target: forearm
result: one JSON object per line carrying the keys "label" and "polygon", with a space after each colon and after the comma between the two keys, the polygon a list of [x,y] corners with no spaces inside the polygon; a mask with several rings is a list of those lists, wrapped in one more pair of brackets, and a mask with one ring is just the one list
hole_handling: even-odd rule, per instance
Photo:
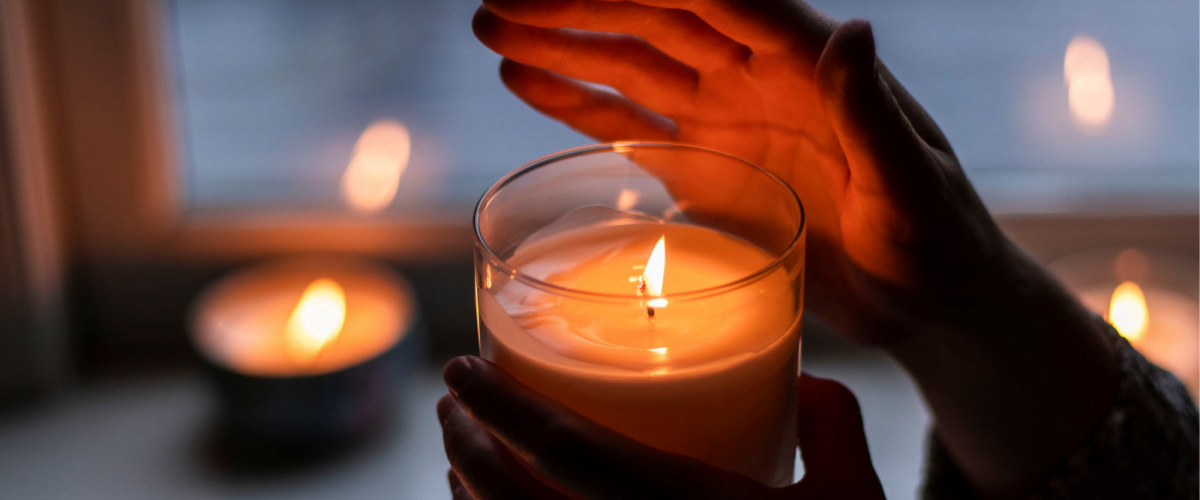
{"label": "forearm", "polygon": [[1104,339],[1091,315],[1067,292],[1018,249],[1007,253],[1006,272],[979,306],[974,322],[949,325],[924,325],[918,333],[885,347],[915,379],[934,414],[939,436],[965,476],[984,498],[1019,498],[1026,495],[1087,436],[1110,403],[1116,386],[1117,368],[1113,349]]}

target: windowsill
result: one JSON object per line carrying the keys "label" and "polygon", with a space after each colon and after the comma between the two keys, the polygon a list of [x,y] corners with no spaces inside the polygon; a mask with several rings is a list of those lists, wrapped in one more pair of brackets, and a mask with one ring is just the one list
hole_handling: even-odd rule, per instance
{"label": "windowsill", "polygon": [[[430,499],[450,497],[445,475],[448,468],[434,407],[444,391],[439,368],[430,367],[412,372],[395,422],[362,447],[317,463],[250,471],[228,469],[228,464],[209,455],[206,446],[214,408],[203,377],[193,371],[150,377],[110,379],[88,383],[46,404],[0,414],[0,483],[7,494],[17,498],[79,498],[137,500],[143,498],[373,498]],[[898,367],[880,353],[862,347],[840,346],[832,349],[809,348],[803,363],[804,369],[816,375],[838,379],[850,387],[860,399],[873,460],[889,498],[913,498],[920,479],[928,415],[914,386]]]}

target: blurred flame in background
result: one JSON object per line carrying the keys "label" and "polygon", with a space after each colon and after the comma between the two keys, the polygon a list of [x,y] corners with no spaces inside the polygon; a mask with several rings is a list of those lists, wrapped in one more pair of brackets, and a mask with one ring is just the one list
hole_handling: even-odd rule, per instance
{"label": "blurred flame in background", "polygon": [[354,210],[361,213],[374,213],[380,211],[392,202],[396,194],[400,179],[408,163],[411,151],[411,141],[409,131],[402,123],[388,119],[382,119],[374,122],[363,131],[355,146],[352,158],[342,178],[342,196],[346,203]]}
{"label": "blurred flame in background", "polygon": [[1129,281],[1120,284],[1113,292],[1108,311],[1108,319],[1118,332],[1132,343],[1136,344],[1145,334],[1148,326],[1148,310],[1143,291],[1138,285]]}
{"label": "blurred flame in background", "polygon": [[1091,135],[1100,135],[1111,118],[1114,105],[1114,92],[1111,80],[1109,61],[1105,49],[1096,39],[1083,35],[1078,35],[1071,40],[1066,51],[1064,63],[1064,76],[1068,89],[1069,106],[1072,118],[1080,130]]}
{"label": "blurred flame in background", "polygon": [[324,278],[313,281],[305,290],[288,320],[285,327],[285,340],[287,352],[292,360],[299,363],[310,363],[327,344],[336,339],[343,327],[346,313],[346,305],[344,291],[336,281]]}

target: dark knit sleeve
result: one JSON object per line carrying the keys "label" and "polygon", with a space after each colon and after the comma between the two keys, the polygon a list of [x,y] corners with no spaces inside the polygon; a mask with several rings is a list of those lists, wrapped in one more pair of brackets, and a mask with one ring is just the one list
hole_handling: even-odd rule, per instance
{"label": "dark knit sleeve", "polygon": [[[1113,404],[1089,438],[1062,463],[1043,487],[1030,498],[1038,499],[1197,499],[1200,489],[1200,442],[1197,435],[1200,422],[1196,407],[1182,383],[1169,373],[1149,362],[1110,326],[1104,323],[1106,334],[1117,348],[1120,371],[1119,385]],[[939,439],[935,428],[930,434],[922,498],[929,500],[978,498],[962,477]]]}

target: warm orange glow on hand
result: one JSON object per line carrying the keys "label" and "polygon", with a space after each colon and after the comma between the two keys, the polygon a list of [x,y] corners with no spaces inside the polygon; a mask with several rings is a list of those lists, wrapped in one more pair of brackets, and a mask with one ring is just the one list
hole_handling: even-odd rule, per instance
{"label": "warm orange glow on hand", "polygon": [[322,349],[336,338],[342,329],[345,321],[346,305],[344,292],[338,283],[329,279],[318,279],[307,287],[285,326],[285,344],[290,358],[295,362],[304,363],[311,362]]}
{"label": "warm orange glow on hand", "polygon": [[1121,335],[1133,343],[1138,342],[1145,334],[1148,324],[1148,310],[1143,292],[1139,286],[1132,282],[1127,281],[1119,285],[1113,292],[1108,313],[1108,319]]}
{"label": "warm orange glow on hand", "polygon": [[378,212],[390,204],[396,195],[400,179],[408,163],[411,150],[410,134],[403,124],[390,120],[378,120],[365,129],[356,144],[352,158],[342,178],[342,195],[347,204],[356,211],[364,213]]}
{"label": "warm orange glow on hand", "polygon": [[1073,119],[1083,132],[1095,135],[1100,133],[1111,117],[1114,105],[1114,93],[1110,75],[1109,61],[1104,47],[1097,41],[1089,37],[1080,35],[1072,39],[1067,48],[1064,63],[1064,75],[1068,88],[1069,107]]}
{"label": "warm orange glow on hand", "polygon": [[[651,253],[642,276],[647,295],[658,297],[662,295],[662,289],[665,266],[665,236],[659,239]],[[656,298],[648,301],[647,304],[651,307],[660,308],[667,306],[667,300],[663,298]]]}
{"label": "warm orange glow on hand", "polygon": [[[878,328],[914,314],[911,305],[946,318],[957,317],[957,301],[946,302],[940,290],[960,284],[961,272],[947,272],[942,260],[964,261],[977,270],[995,266],[997,253],[976,250],[994,247],[1004,236],[996,230],[961,231],[991,218],[964,175],[944,175],[961,169],[945,136],[914,99],[903,97],[902,87],[878,60],[870,25],[861,19],[838,23],[813,8],[789,8],[790,2],[661,1],[653,2],[485,2],[473,20],[473,31],[484,44],[504,57],[499,71],[507,87],[530,106],[602,142],[614,142],[613,151],[652,171],[675,163],[669,156],[637,155],[623,141],[683,141],[746,159],[782,177],[803,201],[810,261],[827,263],[805,277],[822,298],[808,301],[812,312],[835,319],[835,330],[867,344],[889,344],[913,328]],[[731,177],[725,185],[692,185],[689,176],[662,170],[664,185],[671,193],[712,190],[736,199],[743,179]],[[751,220],[764,201],[747,199],[739,213],[702,206],[679,207],[689,214],[735,223]],[[618,47],[609,42],[614,32],[640,37],[638,44]],[[707,196],[677,196],[683,200],[714,199]],[[942,221],[922,215],[933,213],[949,215]],[[662,217],[674,219],[678,211],[673,206]],[[594,88],[587,83],[611,87],[616,93]],[[912,230],[928,237],[911,239]]]}

